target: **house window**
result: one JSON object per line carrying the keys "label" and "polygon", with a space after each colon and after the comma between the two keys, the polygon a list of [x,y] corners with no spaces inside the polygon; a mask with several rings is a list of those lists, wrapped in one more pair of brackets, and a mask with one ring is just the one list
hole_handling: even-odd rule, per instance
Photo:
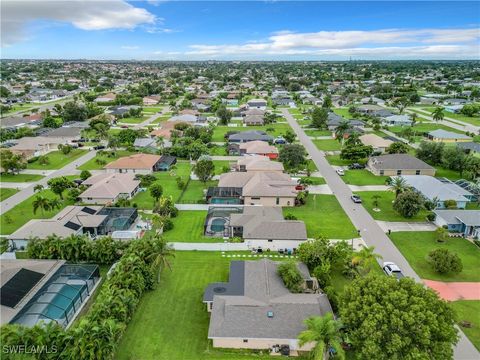
{"label": "house window", "polygon": [[243,343],[248,343],[248,339],[243,339]]}
{"label": "house window", "polygon": [[420,175],[420,170],[416,170],[415,175]]}
{"label": "house window", "polygon": [[210,310],[214,309],[213,308],[213,302],[210,302],[209,305]]}
{"label": "house window", "polygon": [[255,200],[260,200],[260,197],[253,197],[250,199]]}
{"label": "house window", "polygon": [[382,176],[384,175],[384,170],[380,170],[379,175]]}
{"label": "house window", "polygon": [[273,240],[271,239],[269,239],[268,242],[273,242]]}
{"label": "house window", "polygon": [[397,170],[397,175],[401,175],[402,174],[402,170]]}
{"label": "house window", "polygon": [[280,201],[280,199],[278,196],[276,199],[276,205],[279,205]]}

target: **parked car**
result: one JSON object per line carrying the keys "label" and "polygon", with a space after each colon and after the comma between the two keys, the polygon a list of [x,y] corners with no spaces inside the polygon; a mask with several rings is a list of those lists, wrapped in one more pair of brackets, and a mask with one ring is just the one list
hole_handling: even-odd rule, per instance
{"label": "parked car", "polygon": [[275,144],[286,144],[286,141],[283,137],[279,136],[280,137],[275,138],[273,142]]}
{"label": "parked car", "polygon": [[126,129],[130,128],[129,127],[128,125],[122,125],[121,128]]}
{"label": "parked car", "polygon": [[92,148],[95,150],[102,150],[106,148],[104,145],[99,145]]}
{"label": "parked car", "polygon": [[345,174],[343,169],[337,169],[336,172],[339,176],[344,176]]}
{"label": "parked car", "polygon": [[358,163],[354,163],[350,165],[349,168],[350,169],[354,170],[357,169],[364,169],[365,167],[366,166]]}
{"label": "parked car", "polygon": [[384,262],[382,268],[386,275],[390,276],[394,276],[399,280],[404,277],[404,276],[400,269],[395,263],[391,262]]}
{"label": "parked car", "polygon": [[362,203],[362,201],[360,197],[361,196],[356,195],[352,195],[351,198],[354,203]]}

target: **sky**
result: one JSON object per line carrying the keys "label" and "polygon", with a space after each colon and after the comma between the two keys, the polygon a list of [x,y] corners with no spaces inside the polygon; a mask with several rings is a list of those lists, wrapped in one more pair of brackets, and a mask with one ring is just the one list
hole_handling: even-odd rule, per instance
{"label": "sky", "polygon": [[384,1],[365,2],[361,1],[290,1],[163,1],[159,0],[139,1],[111,0],[1,0],[1,58],[61,59],[170,60],[338,60],[469,59],[480,60],[480,2],[440,1],[408,1],[404,2]]}

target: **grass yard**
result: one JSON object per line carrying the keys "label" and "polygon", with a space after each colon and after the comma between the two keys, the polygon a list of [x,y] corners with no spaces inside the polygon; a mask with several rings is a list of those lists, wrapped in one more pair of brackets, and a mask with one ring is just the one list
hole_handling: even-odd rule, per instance
{"label": "grass yard", "polygon": [[313,140],[313,142],[319,150],[328,151],[340,151],[341,149],[341,143],[338,141],[334,139],[330,139],[326,140]]}
{"label": "grass yard", "polygon": [[329,164],[337,166],[346,166],[350,165],[353,161],[349,160],[342,159],[341,160],[340,155],[329,155],[325,157]]}
{"label": "grass yard", "polygon": [[54,151],[45,155],[49,158],[49,164],[45,165],[40,164],[37,160],[33,162],[27,164],[27,169],[48,170],[56,169],[60,169],[73,161],[86,154],[88,150],[74,149],[70,153],[66,155],[59,151]]}
{"label": "grass yard", "polygon": [[306,135],[313,137],[326,136],[332,136],[332,132],[327,130],[308,129],[305,130]]}
{"label": "grass yard", "polygon": [[216,126],[213,133],[212,140],[214,142],[222,142],[225,140],[224,136],[227,132],[234,131],[242,132],[247,131],[257,130],[266,132],[270,135],[274,137],[280,136],[285,134],[287,130],[292,130],[288,123],[278,123],[274,124],[270,124],[262,126],[244,126],[236,127],[220,126]]}
{"label": "grass yard", "polygon": [[451,180],[456,180],[461,179],[463,178],[458,171],[447,169],[441,166],[435,166],[436,170],[435,175],[435,177],[443,177],[447,178]]}
{"label": "grass yard", "polygon": [[18,192],[20,190],[18,190],[11,188],[0,188],[0,201],[2,201],[8,198]]}
{"label": "grass yard", "polygon": [[212,282],[227,281],[229,272],[229,258],[222,258],[219,252],[176,252],[175,258],[171,260],[172,270],[167,269],[163,271],[160,284],[156,289],[144,295],[121,341],[114,359],[118,360],[147,359],[163,359],[167,360],[194,359],[204,360],[211,359],[237,360],[252,359],[272,359],[269,355],[256,355],[248,356],[247,351],[213,349],[207,337],[209,322],[209,316],[205,306],[202,302],[203,293],[207,285]]}
{"label": "grass yard", "polygon": [[188,204],[205,203],[205,193],[209,186],[215,186],[219,183],[216,181],[209,181],[205,184],[198,180],[191,180],[188,185],[186,190],[181,196],[178,201],[180,203]]}
{"label": "grass yard", "polygon": [[164,233],[163,236],[168,242],[223,242],[223,238],[219,238],[207,237],[203,235],[205,219],[207,215],[207,211],[180,211],[177,217],[172,219],[175,228]]}
{"label": "grass yard", "polygon": [[307,204],[302,206],[290,208],[283,208],[284,215],[289,214],[296,216],[298,220],[302,220],[306,223],[308,237],[314,238],[320,235],[333,239],[349,239],[357,236],[357,232],[350,220],[341,207],[334,195],[315,195],[309,194]]}
{"label": "grass yard", "polygon": [[51,218],[67,205],[71,205],[73,204],[65,200],[63,201],[61,209],[56,209],[52,211],[46,211],[43,215],[40,208],[35,215],[33,212],[33,202],[38,194],[50,199],[57,197],[54,193],[47,189],[39,192],[33,195],[29,198],[18,204],[10,210],[0,215],[0,227],[2,235],[11,234],[31,219],[42,219]]}
{"label": "grass yard", "polygon": [[[453,238],[449,239],[444,243],[438,243],[435,239],[435,232],[395,232],[390,235],[391,239],[416,272],[422,279],[426,279],[451,282],[480,282],[480,273],[477,266],[480,262],[480,250],[477,246],[465,239],[461,238]],[[455,253],[461,258],[463,265],[463,271],[458,274],[437,274],[426,260],[428,253],[436,248],[445,248]]]}
{"label": "grass yard", "polygon": [[[355,193],[361,197],[364,206],[367,211],[371,214],[374,219],[383,221],[400,222],[417,222],[426,221],[426,217],[429,212],[425,210],[421,210],[415,217],[411,218],[405,218],[393,209],[393,202],[395,198],[395,194],[390,191],[364,191]],[[375,195],[379,195],[378,203],[379,203],[377,208],[382,211],[377,212],[372,209],[374,208],[373,201],[374,201],[373,196]]]}
{"label": "grass yard", "polygon": [[335,108],[334,107],[333,112],[347,119],[349,119],[353,118],[352,114],[349,113],[348,108]]}
{"label": "grass yard", "polygon": [[228,155],[226,147],[224,146],[223,146],[216,145],[209,148],[209,155],[214,156],[226,156]]}
{"label": "grass yard", "polygon": [[42,175],[32,174],[22,174],[24,173],[18,174],[4,173],[0,175],[0,182],[30,182],[37,181],[43,178],[43,176]]}
{"label": "grass yard", "polygon": [[[428,123],[426,122],[421,123],[417,122],[416,125],[411,129],[419,136],[421,136],[423,132],[424,133],[439,129],[441,129],[452,132],[464,134],[466,133],[460,130],[454,129],[445,125],[435,123],[431,122]],[[406,128],[407,127],[397,126],[392,126],[388,128],[392,132],[397,134],[401,132],[402,130]]]}
{"label": "grass yard", "polygon": [[[190,175],[191,168],[188,161],[178,161],[174,169],[163,172],[155,172],[154,175],[157,179],[157,182],[161,184],[163,188],[163,192],[164,196],[172,196],[173,201],[177,202],[182,192],[182,190],[178,188],[176,179],[179,175],[186,183]],[[139,209],[153,209],[154,200],[151,196],[149,190],[147,190],[139,193],[132,199],[132,203],[136,203]]]}
{"label": "grass yard", "polygon": [[306,177],[299,177],[302,179],[308,179],[311,183],[311,185],[319,185],[326,184],[326,182],[324,178],[322,177],[308,177],[304,176]]}
{"label": "grass yard", "polygon": [[131,117],[123,118],[118,120],[118,123],[134,124],[138,124],[148,119],[150,116],[146,115],[148,116],[135,117]]}
{"label": "grass yard", "polygon": [[[449,113],[451,112],[444,111],[444,117],[465,122],[476,126],[480,126],[480,118],[478,117],[469,117],[465,115],[461,114]],[[422,107],[422,110],[424,110],[428,112],[428,114],[418,111],[418,108],[409,108],[409,110],[411,110],[421,115],[432,116],[432,112],[436,109],[433,107],[428,106],[426,107]]]}
{"label": "grass yard", "polygon": [[97,159],[104,160],[107,164],[114,161],[121,157],[128,156],[132,154],[134,154],[134,152],[130,152],[125,150],[118,150],[115,152],[115,156],[107,156],[111,154],[111,151],[107,151],[106,154],[102,155],[98,154],[98,152],[96,156],[77,168],[79,170],[98,170],[102,169],[105,165],[96,163]]}
{"label": "grass yard", "polygon": [[342,176],[343,181],[347,184],[356,185],[385,185],[385,181],[390,177],[386,176],[377,176],[373,174],[370,171],[363,169],[359,170],[347,170],[344,172],[345,176]]}
{"label": "grass yard", "polygon": [[457,315],[457,322],[467,321],[472,324],[472,328],[460,327],[465,334],[478,350],[480,350],[480,301],[466,300],[462,301],[458,301],[450,302],[450,306],[454,309]]}
{"label": "grass yard", "polygon": [[225,171],[224,172],[224,167],[230,168],[230,163],[234,162],[233,161],[223,160],[213,160],[213,161],[215,168],[215,175],[219,175],[225,172],[229,172],[231,170]]}

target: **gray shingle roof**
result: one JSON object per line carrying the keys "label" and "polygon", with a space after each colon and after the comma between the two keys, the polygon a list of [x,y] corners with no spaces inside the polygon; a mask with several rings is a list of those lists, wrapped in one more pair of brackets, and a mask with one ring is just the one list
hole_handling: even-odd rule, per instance
{"label": "gray shingle roof", "polygon": [[401,177],[406,180],[408,185],[414,188],[427,198],[431,200],[437,198],[439,201],[454,200],[458,202],[466,202],[470,201],[464,196],[472,196],[471,193],[452,182],[444,182],[432,176],[420,175],[405,175]]}
{"label": "gray shingle roof", "polygon": [[468,226],[480,226],[480,210],[435,210],[434,213],[439,217],[440,217],[450,224],[458,224],[462,223]]}
{"label": "gray shingle roof", "polygon": [[435,169],[423,161],[407,154],[389,154],[387,155],[375,156],[370,158],[369,165],[374,168],[380,170],[424,170]]}
{"label": "gray shingle roof", "polygon": [[435,138],[444,139],[469,139],[471,140],[472,138],[464,134],[461,134],[441,129],[439,129],[428,132],[428,135]]}

